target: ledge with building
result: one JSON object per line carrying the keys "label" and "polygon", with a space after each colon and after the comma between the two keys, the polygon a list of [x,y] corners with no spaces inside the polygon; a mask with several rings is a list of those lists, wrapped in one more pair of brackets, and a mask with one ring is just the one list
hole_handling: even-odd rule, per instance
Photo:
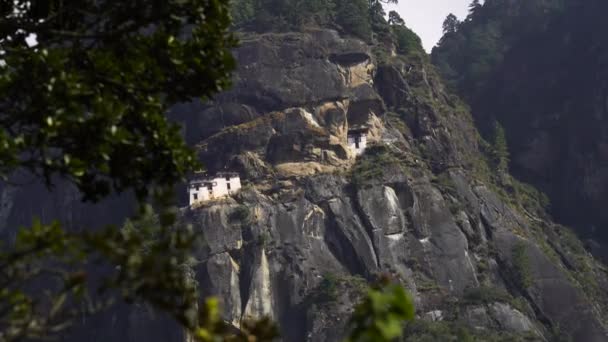
{"label": "ledge with building", "polygon": [[367,146],[367,136],[369,129],[367,126],[353,126],[349,127],[347,139],[348,139],[348,145],[351,150],[357,155],[363,154]]}
{"label": "ledge with building", "polygon": [[213,175],[199,174],[189,181],[188,189],[189,199],[189,205],[192,205],[219,198],[229,196],[237,192],[241,189],[241,182],[239,174],[235,172],[221,172]]}

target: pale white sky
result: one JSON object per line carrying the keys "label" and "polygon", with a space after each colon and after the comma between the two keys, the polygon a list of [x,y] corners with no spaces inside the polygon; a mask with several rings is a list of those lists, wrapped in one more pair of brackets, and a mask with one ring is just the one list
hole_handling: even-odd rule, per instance
{"label": "pale white sky", "polygon": [[424,48],[429,52],[436,44],[442,36],[442,25],[445,18],[449,13],[453,13],[462,21],[468,13],[468,6],[472,0],[399,0],[399,4],[385,7],[386,11],[395,10],[401,15],[405,21],[407,26],[417,33],[423,41]]}

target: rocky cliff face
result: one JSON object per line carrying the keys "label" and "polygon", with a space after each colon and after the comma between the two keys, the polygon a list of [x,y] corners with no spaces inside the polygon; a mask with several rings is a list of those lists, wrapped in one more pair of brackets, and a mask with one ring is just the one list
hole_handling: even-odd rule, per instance
{"label": "rocky cliff face", "polygon": [[[210,171],[227,169],[239,171],[245,184],[239,195],[181,210],[180,221],[201,233],[205,242],[196,253],[193,271],[203,293],[221,298],[225,320],[237,327],[250,317],[271,316],[280,326],[283,341],[340,341],[354,305],[378,275],[389,274],[404,285],[415,299],[418,322],[406,328],[407,341],[460,339],[464,331],[482,340],[498,339],[552,341],[563,335],[577,341],[606,341],[607,269],[595,261],[567,228],[554,224],[542,211],[536,211],[494,182],[494,172],[481,151],[482,144],[467,108],[457,98],[447,93],[426,55],[393,56],[379,62],[371,47],[359,40],[342,37],[330,30],[312,30],[307,32],[276,34],[243,34],[241,47],[235,51],[239,64],[232,89],[208,104],[192,103],[177,107],[171,116],[183,123],[185,135]],[[18,226],[32,215],[72,222],[72,226],[117,223],[126,215],[128,199],[118,199],[94,208],[80,204],[77,192],[62,188],[50,195],[33,186],[24,189],[2,188],[0,216],[2,227]],[[146,306],[133,305],[85,319],[66,341],[185,341],[178,327]],[[365,154],[357,158],[347,145],[348,127],[368,125],[370,146]],[[12,233],[5,229],[2,234],[10,237]]]}
{"label": "rocky cliff face", "polygon": [[[474,116],[481,127],[491,126],[496,119],[505,127],[512,159],[511,168],[514,175],[542,189],[550,198],[552,213],[560,222],[575,226],[580,235],[606,241],[608,234],[605,228],[608,224],[608,214],[604,208],[608,200],[608,153],[606,65],[604,61],[608,53],[606,35],[606,22],[603,14],[608,8],[605,1],[588,1],[583,4],[578,1],[558,0],[506,1],[488,1],[461,24],[456,32],[447,33],[433,53],[433,60],[472,106]],[[605,249],[597,253],[606,257]]]}
{"label": "rocky cliff face", "polygon": [[[468,328],[477,336],[552,340],[560,334],[578,341],[606,341],[606,270],[588,254],[569,230],[531,212],[492,182],[491,173],[478,146],[480,140],[465,105],[445,91],[425,55],[396,56],[379,63],[368,45],[325,29],[300,33],[245,35],[236,55],[240,63],[233,89],[207,105],[189,104],[177,109],[173,116],[183,121],[188,140],[196,145],[202,161],[212,170],[238,170],[246,184],[237,196],[182,210],[181,220],[203,234],[205,243],[196,256],[195,275],[205,295],[216,295],[224,302],[224,318],[237,327],[249,317],[270,316],[279,323],[284,341],[337,341],[342,337],[353,304],[377,274],[388,273],[405,285],[415,299],[419,318],[429,326],[410,332],[420,337],[439,325],[447,335],[451,321]],[[345,143],[349,126],[368,124],[371,147],[358,159]]]}

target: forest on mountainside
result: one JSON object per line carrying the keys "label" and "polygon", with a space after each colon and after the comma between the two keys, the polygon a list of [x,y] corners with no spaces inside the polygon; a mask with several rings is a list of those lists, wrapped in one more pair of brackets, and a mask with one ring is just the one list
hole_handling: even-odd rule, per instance
{"label": "forest on mountainside", "polygon": [[392,11],[387,15],[382,5],[388,3],[396,3],[398,0],[232,0],[232,8],[233,24],[236,29],[261,32],[276,31],[290,31],[302,29],[308,27],[322,27],[335,29],[345,34],[355,36],[369,43],[394,43],[401,52],[417,50],[421,50],[420,38],[406,26],[405,22],[396,11]]}
{"label": "forest on mountainside", "polygon": [[603,15],[608,9],[606,1],[540,0],[521,1],[503,0],[488,0],[482,5],[476,0],[471,5],[469,15],[460,22],[453,17],[446,18],[443,37],[432,53],[432,60],[450,87],[470,103],[478,127],[486,137],[492,136],[492,128],[497,122],[504,126],[512,161],[510,167],[515,176],[535,185],[550,197],[552,214],[562,222],[576,227],[583,236],[607,240],[608,214],[604,208],[608,200],[608,86],[606,82],[608,53],[607,23]]}
{"label": "forest on mountainside", "polygon": [[[0,4],[0,117],[0,342],[38,341],[56,337],[59,341],[184,342],[292,341],[296,342],[551,341],[608,342],[608,271],[567,226],[555,222],[545,209],[582,216],[600,228],[600,216],[588,216],[579,208],[601,216],[608,155],[607,127],[608,87],[604,87],[604,40],[587,34],[605,28],[597,13],[607,7],[599,1],[584,9],[564,0],[474,0],[464,22],[450,15],[444,24],[445,36],[431,58],[397,11],[384,12],[383,5],[397,0],[178,0],[131,2],[89,0],[14,1]],[[543,188],[553,200],[511,176],[511,171]],[[478,134],[468,103],[485,138]],[[213,191],[221,181],[225,192]]]}

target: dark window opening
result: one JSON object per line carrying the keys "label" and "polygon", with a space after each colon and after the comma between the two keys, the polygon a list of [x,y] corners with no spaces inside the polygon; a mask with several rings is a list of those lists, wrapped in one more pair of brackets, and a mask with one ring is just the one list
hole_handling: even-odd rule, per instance
{"label": "dark window opening", "polygon": [[358,149],[360,148],[361,138],[361,136],[357,134],[353,137],[355,145],[355,148]]}
{"label": "dark window opening", "polygon": [[231,184],[229,183],[227,183],[227,189],[230,190],[231,190]]}
{"label": "dark window opening", "polygon": [[193,194],[193,198],[194,200],[198,200],[198,194]]}

